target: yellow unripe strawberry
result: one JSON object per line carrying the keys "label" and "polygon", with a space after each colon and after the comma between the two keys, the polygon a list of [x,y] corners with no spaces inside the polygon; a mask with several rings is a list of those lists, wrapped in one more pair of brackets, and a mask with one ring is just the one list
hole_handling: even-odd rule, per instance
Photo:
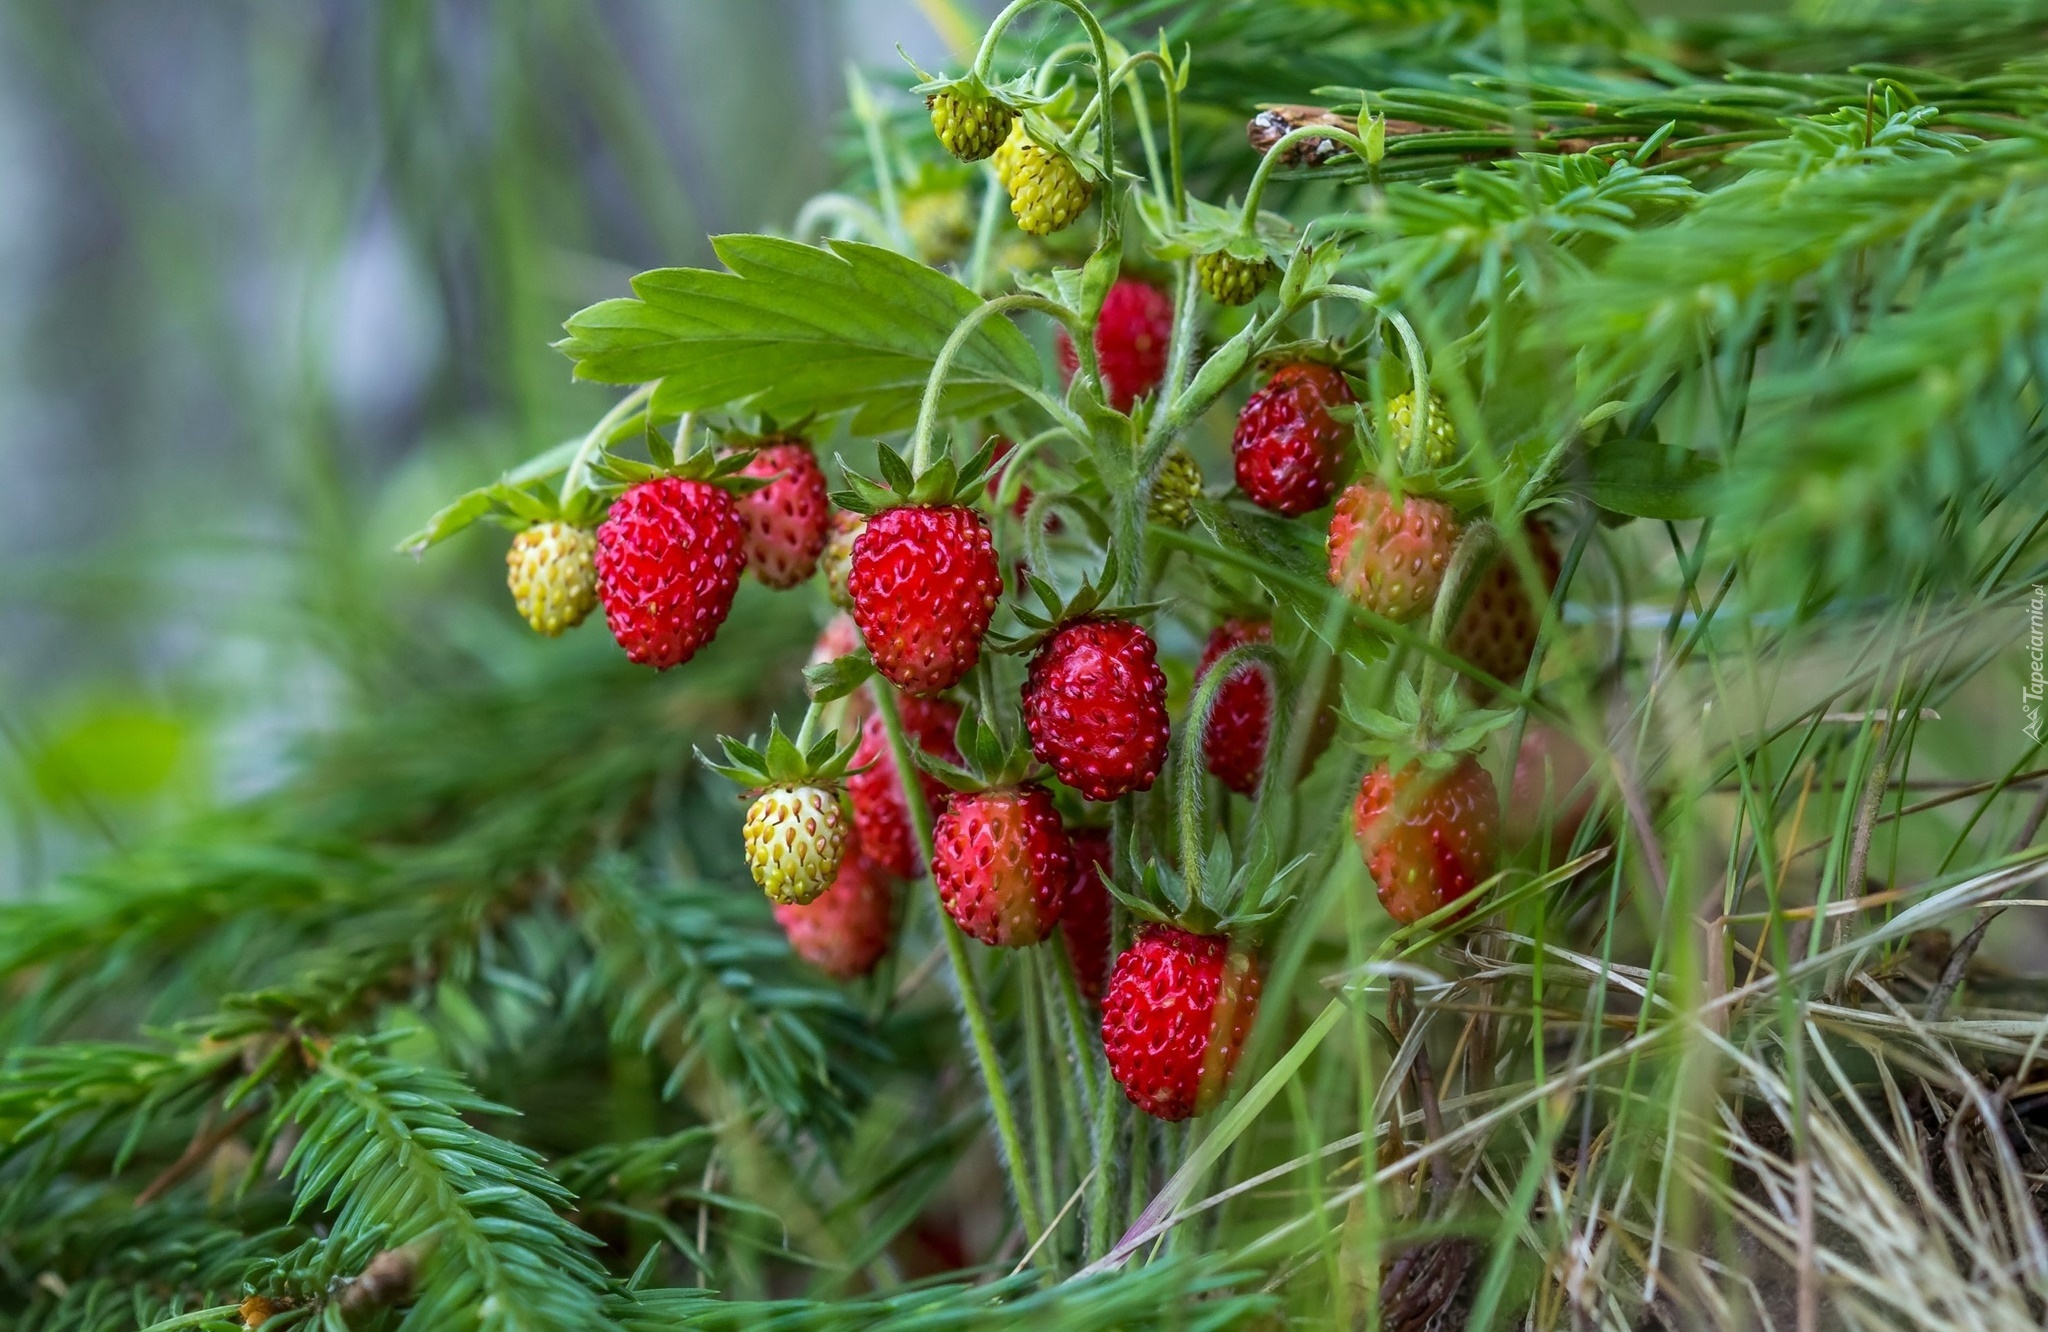
{"label": "yellow unripe strawberry", "polygon": [[746,857],[752,877],[770,899],[779,904],[806,904],[830,887],[846,848],[848,825],[837,790],[817,785],[774,786],[760,793],[749,808],[743,830]]}
{"label": "yellow unripe strawberry", "polygon": [[1187,527],[1192,520],[1194,500],[1201,495],[1204,479],[1198,463],[1184,450],[1177,447],[1169,452],[1154,482],[1148,508],[1148,517],[1151,522],[1178,529]]}
{"label": "yellow unripe strawberry", "polygon": [[[1452,459],[1458,443],[1457,432],[1442,397],[1431,391],[1427,396],[1428,414],[1421,445],[1423,464],[1429,467],[1441,467]],[[1415,409],[1413,392],[1404,392],[1389,400],[1388,417],[1394,448],[1405,453],[1413,434]]]}
{"label": "yellow unripe strawberry", "polygon": [[1057,232],[1076,221],[1091,202],[1093,187],[1065,153],[1046,148],[1025,135],[1019,120],[994,156],[993,166],[1010,195],[1012,213],[1020,228],[1030,235],[1043,237]]}
{"label": "yellow unripe strawberry", "polygon": [[538,522],[517,535],[507,553],[508,583],[519,613],[537,632],[553,638],[582,622],[597,603],[597,578],[594,560],[597,542],[592,531],[559,521]]}
{"label": "yellow unripe strawberry", "polygon": [[1266,260],[1245,260],[1223,251],[1200,254],[1196,259],[1197,277],[1204,291],[1217,303],[1228,306],[1238,306],[1250,303],[1279,273],[1277,266]]}

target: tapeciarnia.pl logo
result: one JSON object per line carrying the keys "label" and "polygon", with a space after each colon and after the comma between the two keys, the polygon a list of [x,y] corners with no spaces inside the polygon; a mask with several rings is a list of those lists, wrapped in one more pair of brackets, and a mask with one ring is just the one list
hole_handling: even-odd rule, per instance
{"label": "tapeciarnia.pl logo", "polygon": [[2044,656],[2048,656],[2048,636],[2044,636],[2044,612],[2048,612],[2048,588],[2036,584],[2029,601],[2029,629],[2026,642],[2030,666],[2028,679],[2023,692],[2023,711],[2028,721],[2023,732],[2037,744],[2041,738],[2043,690],[2048,690],[2048,677],[2044,677]]}

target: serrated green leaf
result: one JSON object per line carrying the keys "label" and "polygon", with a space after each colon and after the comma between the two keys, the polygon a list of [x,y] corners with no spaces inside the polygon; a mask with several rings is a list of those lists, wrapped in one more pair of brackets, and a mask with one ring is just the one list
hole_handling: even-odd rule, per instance
{"label": "serrated green leaf", "polygon": [[[659,416],[726,406],[791,418],[856,410],[854,429],[882,434],[911,424],[935,357],[963,318],[983,303],[979,296],[944,274],[883,248],[836,240],[827,249],[761,235],[717,237],[713,246],[729,271],[677,268],[646,272],[633,279],[634,298],[604,301],[573,316],[559,348],[575,361],[577,377],[611,383],[661,382],[652,407]],[[1013,404],[1042,377],[1030,342],[1005,319],[982,321],[959,350],[941,406],[948,415],[983,415]]]}

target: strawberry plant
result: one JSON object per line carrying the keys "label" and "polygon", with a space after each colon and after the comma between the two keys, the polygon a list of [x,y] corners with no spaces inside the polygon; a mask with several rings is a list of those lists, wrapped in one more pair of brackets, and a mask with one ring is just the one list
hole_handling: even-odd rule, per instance
{"label": "strawberry plant", "polygon": [[[2043,994],[2017,914],[1988,967],[1991,926],[2044,876],[2039,585],[2046,581],[2048,84],[2039,13],[2025,4],[1905,5],[1867,16],[1649,23],[1622,5],[1016,0],[944,71],[860,77],[845,186],[790,234],[718,237],[718,267],[657,269],[566,321],[566,366],[610,395],[579,437],[450,502],[405,548],[419,553],[486,519],[512,526],[510,613],[557,637],[599,604],[631,671],[551,678],[522,747],[478,704],[464,737],[504,763],[487,793],[415,784],[390,756],[376,819],[312,800],[230,868],[149,869],[179,912],[29,903],[0,941],[27,1042],[0,1067],[0,1226],[0,1274],[59,1263],[65,1208],[214,1206],[177,1162],[236,1143],[213,1243],[147,1316],[154,1326],[773,1327],[2024,1327],[2048,1306]],[[293,958],[284,973],[227,966],[134,1047],[90,1040],[96,970],[168,921]],[[557,1142],[526,1144],[514,1119],[541,1085],[590,1111]],[[20,1300],[30,1327],[81,1326],[61,1291]],[[220,885],[243,886],[267,925],[236,934]],[[917,222],[939,212],[973,221],[941,255]]]}

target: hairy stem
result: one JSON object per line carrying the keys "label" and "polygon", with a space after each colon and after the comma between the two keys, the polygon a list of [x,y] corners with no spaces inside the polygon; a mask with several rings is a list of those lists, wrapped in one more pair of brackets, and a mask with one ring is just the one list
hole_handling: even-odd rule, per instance
{"label": "hairy stem", "polygon": [[[1028,1178],[1014,1109],[1000,1067],[986,1010],[961,932],[943,908],[938,913],[964,1019],[967,1024],[1021,1220],[1033,1240],[1042,1234],[1039,1209]],[[889,686],[877,680],[870,685],[875,707],[884,722],[903,797],[930,879],[933,856],[932,818],[919,781],[913,755]]]}

